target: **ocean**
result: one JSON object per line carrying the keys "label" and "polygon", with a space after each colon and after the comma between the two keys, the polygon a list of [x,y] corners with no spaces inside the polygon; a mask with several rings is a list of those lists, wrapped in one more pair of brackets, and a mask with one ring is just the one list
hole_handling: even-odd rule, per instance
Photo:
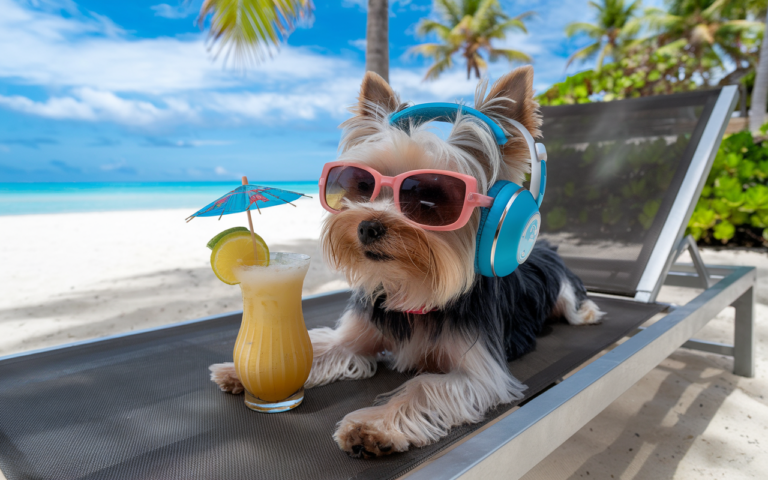
{"label": "ocean", "polygon": [[[150,182],[114,183],[0,183],[0,215],[17,215],[130,210],[183,209],[190,209],[190,214],[221,197],[238,186],[239,182],[235,180],[230,182]],[[316,180],[302,182],[259,182],[260,185],[283,189],[311,195],[318,195],[318,186]]]}

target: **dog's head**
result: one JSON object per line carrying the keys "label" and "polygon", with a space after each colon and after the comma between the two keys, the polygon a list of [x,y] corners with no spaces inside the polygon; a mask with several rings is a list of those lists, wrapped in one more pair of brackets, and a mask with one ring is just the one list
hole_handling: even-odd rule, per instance
{"label": "dog's head", "polygon": [[[446,140],[442,139],[426,125],[412,125],[407,130],[390,124],[389,116],[407,107],[380,76],[368,71],[363,81],[358,103],[350,109],[354,116],[343,123],[340,161],[362,164],[390,177],[409,171],[424,169],[445,170],[471,176],[476,179],[479,193],[485,194],[492,183],[501,179],[521,183],[530,166],[528,146],[508,120],[516,120],[528,129],[534,137],[540,136],[540,119],[532,88],[533,71],[531,67],[521,67],[502,77],[491,87],[487,97],[488,84],[484,81],[479,84],[475,96],[475,108],[502,126],[509,140],[499,147],[488,125],[472,116],[458,115]],[[322,233],[324,253],[329,264],[344,273],[351,286],[374,298],[386,294],[385,308],[402,311],[441,308],[472,288],[475,277],[474,265],[475,243],[480,214],[476,208],[466,226],[450,231],[428,231],[407,220],[394,203],[394,191],[385,186],[373,201],[345,202],[343,211],[325,218]]]}

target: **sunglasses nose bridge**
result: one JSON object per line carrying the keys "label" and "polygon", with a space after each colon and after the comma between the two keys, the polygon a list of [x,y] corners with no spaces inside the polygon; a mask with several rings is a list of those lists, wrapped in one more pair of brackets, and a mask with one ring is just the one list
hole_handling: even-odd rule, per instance
{"label": "sunglasses nose bridge", "polygon": [[388,177],[382,176],[381,179],[381,187],[389,187],[390,189],[394,189],[395,178],[393,177]]}
{"label": "sunglasses nose bridge", "polygon": [[384,187],[388,187],[392,192],[394,194],[395,177],[390,177],[382,176],[380,182],[379,194],[380,194]]}

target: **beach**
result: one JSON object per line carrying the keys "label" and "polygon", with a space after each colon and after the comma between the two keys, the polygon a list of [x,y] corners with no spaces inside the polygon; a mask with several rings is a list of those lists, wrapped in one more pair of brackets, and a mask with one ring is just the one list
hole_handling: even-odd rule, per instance
{"label": "beach", "polygon": [[[154,327],[241,309],[240,288],[221,283],[210,270],[207,240],[223,229],[247,224],[245,215],[231,215],[221,218],[201,218],[185,223],[189,209],[0,216],[0,262],[4,274],[0,278],[0,356]],[[757,378],[747,379],[731,375],[732,360],[727,357],[679,349],[529,473],[525,479],[594,478],[652,479],[761,478],[768,469],[768,384],[766,380],[768,332],[768,258],[764,252],[704,250],[703,257],[710,264],[758,265],[759,284],[756,292]],[[304,296],[346,288],[346,281],[323,265],[318,238],[324,212],[315,198],[298,200],[295,208],[287,206],[254,213],[254,227],[274,251],[297,251],[313,256],[304,290]],[[732,311],[727,309],[697,335],[702,339],[732,342]],[[698,292],[665,288],[659,300],[681,305]]]}
{"label": "beach", "polygon": [[[210,251],[205,245],[217,233],[230,227],[247,225],[246,214],[193,219],[189,224],[184,221],[195,209],[157,210],[0,216],[0,262],[4,273],[0,280],[0,356],[18,352],[149,328],[242,309],[239,287],[225,284],[217,279],[210,268]],[[318,240],[324,210],[315,199],[299,199],[294,205],[262,210],[262,214],[253,212],[255,228],[273,251],[291,251],[310,254],[312,261],[302,294],[308,295],[346,288],[346,281],[323,266]]]}

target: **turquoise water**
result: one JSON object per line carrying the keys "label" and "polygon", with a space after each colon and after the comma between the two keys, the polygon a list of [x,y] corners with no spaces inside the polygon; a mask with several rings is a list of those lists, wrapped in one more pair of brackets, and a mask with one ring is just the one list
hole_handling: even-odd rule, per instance
{"label": "turquoise water", "polygon": [[[83,183],[0,183],[0,215],[13,215],[130,210],[147,210],[181,208],[187,208],[194,211],[212,202],[237,187],[239,182],[191,182]],[[259,182],[260,185],[289,190],[316,196],[318,189],[316,180],[304,182]]]}

